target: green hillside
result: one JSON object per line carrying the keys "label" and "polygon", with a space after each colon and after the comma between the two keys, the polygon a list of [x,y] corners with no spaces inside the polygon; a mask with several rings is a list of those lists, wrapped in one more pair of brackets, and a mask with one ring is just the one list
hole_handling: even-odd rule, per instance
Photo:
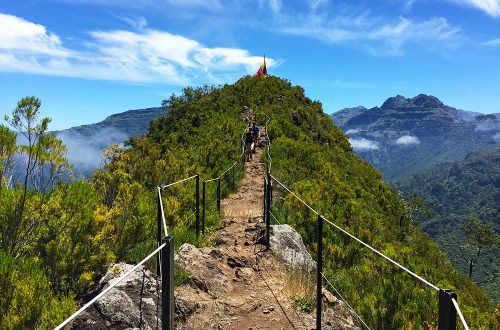
{"label": "green hillside", "polygon": [[[0,300],[0,328],[23,327],[50,327],[59,323],[75,306],[73,299],[89,292],[100,276],[106,264],[116,261],[137,262],[155,248],[156,220],[155,186],[163,182],[170,182],[198,173],[205,179],[215,177],[237,159],[240,152],[240,138],[245,125],[241,118],[243,106],[249,106],[258,114],[268,114],[271,118],[269,132],[272,143],[273,173],[325,216],[441,287],[456,290],[465,315],[473,329],[498,329],[498,308],[494,311],[486,293],[466,277],[458,273],[433,241],[412,223],[404,203],[393,190],[384,183],[379,172],[352,152],[347,138],[323,112],[321,104],[306,97],[303,89],[277,77],[270,76],[263,79],[243,77],[234,84],[218,87],[186,88],[181,96],[173,96],[162,103],[167,115],[154,121],[148,134],[130,139],[128,148],[112,147],[106,151],[107,161],[103,169],[95,172],[90,181],[79,181],[69,184],[55,182],[44,190],[34,188],[25,194],[21,181],[13,189],[0,189],[1,243],[0,283],[9,293]],[[435,293],[420,285],[400,271],[333,230],[327,228],[325,240],[325,272],[367,322],[375,329],[433,328],[437,315],[437,299]],[[191,224],[183,224],[182,219],[191,209],[193,193],[192,186],[185,185],[170,189],[164,201],[168,220],[174,228],[177,243],[188,241],[199,245],[210,244],[206,239],[195,240]],[[289,223],[300,231],[307,245],[315,247],[314,219],[285,197],[281,209],[289,216]],[[63,166],[64,149],[52,140],[44,159],[56,158]],[[208,233],[212,231],[217,223],[215,217],[209,223]],[[37,313],[19,313],[21,305],[24,312],[36,309]],[[37,294],[33,300],[34,286]]]}
{"label": "green hillside", "polygon": [[[408,196],[416,194],[430,203],[429,207],[432,212],[432,218],[422,218],[422,229],[435,239],[449,256],[454,265],[466,275],[468,271],[468,264],[463,258],[463,254],[460,248],[464,243],[464,233],[462,227],[467,217],[474,216],[480,219],[484,223],[492,225],[497,235],[500,231],[500,149],[490,151],[482,151],[469,154],[463,161],[440,164],[432,169],[415,175],[404,181],[396,183],[398,187]],[[498,302],[500,298],[500,249],[498,245],[493,248],[485,251],[485,255],[476,264],[473,275],[474,280],[481,284],[493,297]]]}

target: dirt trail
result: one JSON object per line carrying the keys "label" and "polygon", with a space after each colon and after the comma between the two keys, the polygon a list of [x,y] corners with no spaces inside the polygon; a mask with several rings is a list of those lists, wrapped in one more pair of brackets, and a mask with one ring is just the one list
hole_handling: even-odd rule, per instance
{"label": "dirt trail", "polygon": [[185,319],[184,328],[197,329],[297,329],[312,328],[303,324],[302,318],[308,325],[312,325],[313,319],[309,314],[295,312],[291,302],[284,294],[285,272],[282,266],[263,245],[256,244],[257,235],[264,226],[262,222],[263,204],[263,181],[265,170],[261,158],[262,149],[258,148],[251,161],[245,164],[245,175],[239,190],[222,201],[223,218],[221,227],[215,239],[215,248],[206,247],[190,253],[181,262],[192,275],[189,284],[178,289],[178,296],[194,305],[194,312]]}

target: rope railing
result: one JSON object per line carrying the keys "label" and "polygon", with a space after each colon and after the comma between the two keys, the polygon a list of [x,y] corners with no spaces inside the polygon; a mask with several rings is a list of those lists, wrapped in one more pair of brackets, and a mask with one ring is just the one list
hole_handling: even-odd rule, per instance
{"label": "rope railing", "polygon": [[469,328],[463,315],[461,311],[457,301],[456,302],[455,298],[453,298],[451,299],[456,311],[457,311],[458,314],[463,326],[465,330],[469,330]]}
{"label": "rope railing", "polygon": [[351,311],[360,321],[368,330],[372,330],[371,329],[359,315],[354,309],[333,285],[326,276],[322,273],[321,274],[322,277],[337,294],[340,298],[348,307]]}
{"label": "rope railing", "polygon": [[[271,212],[272,198],[272,181],[274,181],[312,212],[318,216],[318,222],[322,224],[318,228],[323,228],[322,222],[325,222],[376,254],[392,264],[409,275],[414,279],[422,283],[435,291],[439,292],[440,298],[439,315],[439,323],[446,319],[448,320],[454,317],[453,311],[448,310],[442,312],[441,301],[442,297],[448,303],[453,305],[465,329],[468,330],[468,326],[456,300],[456,294],[448,290],[443,290],[423,277],[417,274],[370,245],[339,226],[332,221],[325,218],[317,211],[277,178],[271,174],[272,159],[271,156],[271,143],[267,124],[270,119],[266,120],[266,129],[265,136],[268,165],[265,183],[264,204],[264,220],[266,223],[266,232],[267,248],[269,248],[270,217],[280,224],[281,224],[277,217]],[[317,327],[321,328],[321,309],[317,313]],[[321,276],[318,275],[318,284],[323,278],[331,285],[321,272]],[[321,261],[321,269],[323,264],[322,253],[318,256],[322,258],[318,261],[318,265]],[[318,229],[318,240],[322,240],[322,234],[320,234]],[[360,319],[365,327],[370,329],[361,318]],[[349,306],[350,306],[345,299],[341,299]],[[339,296],[341,294],[332,286]],[[321,294],[319,291],[317,295]]]}
{"label": "rope railing", "polygon": [[160,209],[161,219],[163,224],[164,232],[167,237],[168,233],[165,216],[164,211],[163,203],[161,193],[161,187],[157,187],[158,195],[158,201]]}
{"label": "rope railing", "polygon": [[163,189],[179,184],[189,180],[193,179],[197,177],[197,175],[194,175],[189,177],[172,183],[166,184],[159,186],[162,190]]}
{"label": "rope railing", "polygon": [[55,330],[60,330],[79,315],[82,313],[92,305],[103,296],[116,286],[127,277],[155,255],[168,244],[164,243],[157,248],[157,249],[152,252],[145,258],[132,268],[123,275],[115,282],[102,291],[95,297],[70,316],[68,318],[55,328]]}

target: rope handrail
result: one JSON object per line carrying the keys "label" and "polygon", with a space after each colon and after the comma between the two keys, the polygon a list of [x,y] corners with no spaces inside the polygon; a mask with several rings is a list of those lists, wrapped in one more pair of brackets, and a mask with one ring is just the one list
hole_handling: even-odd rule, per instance
{"label": "rope handrail", "polygon": [[361,244],[393,264],[406,272],[410,275],[419,280],[434,290],[439,291],[438,287],[427,280],[408,269],[376,249],[364,242],[360,239],[356,237],[324,217],[325,222],[333,226]]}
{"label": "rope handrail", "polygon": [[274,180],[281,186],[297,199],[310,210],[317,215],[320,215],[320,213],[318,212],[305,202],[298,196],[293,192],[286,186],[275,177],[274,176],[270,174],[270,177]]}
{"label": "rope handrail", "polygon": [[166,222],[164,211],[162,195],[161,194],[161,187],[157,187],[158,194],[158,198],[161,212],[161,216],[164,229],[165,236],[168,236],[168,232]]}
{"label": "rope handrail", "polygon": [[222,173],[219,176],[219,178],[226,174],[228,172],[234,167],[238,164],[238,161],[237,161],[233,163],[233,165],[228,168]]}
{"label": "rope handrail", "polygon": [[196,210],[195,212],[193,212],[190,216],[185,219],[186,220],[181,221],[181,224],[184,224],[185,223],[193,217],[197,212]]}
{"label": "rope handrail", "polygon": [[279,223],[277,224],[283,225],[281,223],[275,215],[270,211],[269,214]]}
{"label": "rope handrail", "polygon": [[167,245],[164,243],[157,248],[157,249],[152,252],[145,258],[131,269],[123,275],[115,282],[111,285],[105,289],[90,301],[83,306],[64,321],[60,325],[55,328],[55,330],[60,330],[75,318],[108,292],[138,268],[155,255],[162,249]]}
{"label": "rope handrail", "polygon": [[323,273],[321,273],[322,278],[329,284],[338,295],[341,299],[355,315],[367,329],[371,330],[371,329],[358,314],[354,309],[340,293],[333,285]]}
{"label": "rope handrail", "polygon": [[453,304],[454,305],[457,312],[463,325],[465,330],[469,330],[469,328],[463,315],[460,309],[457,301],[453,298],[451,299]]}
{"label": "rope handrail", "polygon": [[[422,277],[416,274],[384,254],[350,233],[348,232],[331,221],[325,218],[324,220],[331,225],[353,239],[366,247],[377,254],[393,264],[406,272],[415,278],[419,280],[434,290],[439,291],[439,288],[433,284]],[[309,205],[282,183],[272,175],[269,176],[273,179],[286,190],[302,203],[316,215],[320,215],[320,213],[314,209]]]}
{"label": "rope handrail", "polygon": [[162,189],[164,189],[178,184],[192,179],[196,177],[197,177],[197,175],[193,175],[193,176],[177,181],[169,184],[158,186]]}

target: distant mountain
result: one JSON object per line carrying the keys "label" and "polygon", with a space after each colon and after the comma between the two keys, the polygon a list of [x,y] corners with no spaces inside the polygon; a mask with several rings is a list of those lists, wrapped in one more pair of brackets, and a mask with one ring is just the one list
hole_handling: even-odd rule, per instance
{"label": "distant mountain", "polygon": [[59,131],[54,132],[63,142],[68,148],[68,159],[74,166],[73,171],[79,176],[86,176],[92,172],[99,166],[103,150],[110,145],[123,143],[132,136],[136,136],[144,134],[148,132],[150,121],[164,115],[164,110],[160,107],[133,110],[111,115],[99,123],[79,126]]}
{"label": "distant mountain", "polygon": [[[461,227],[467,217],[473,215],[477,217],[483,222],[492,224],[496,234],[500,233],[500,149],[476,152],[468,155],[462,161],[444,163],[394,184],[407,196],[416,195],[431,203],[430,208],[432,215],[431,219],[422,218],[422,229],[438,242],[449,257],[456,268],[467,274],[468,268],[462,257],[460,246],[464,244],[464,237]],[[476,266],[473,278],[492,295],[495,301],[500,301],[500,246],[496,247],[484,256]],[[493,280],[487,281],[496,275]]]}
{"label": "distant mountain", "polygon": [[358,107],[349,108],[345,108],[338,111],[334,114],[332,116],[336,125],[338,126],[342,126],[343,125],[353,117],[358,115],[362,112],[368,109],[362,106],[358,106]]}
{"label": "distant mountain", "polygon": [[349,135],[352,147],[359,155],[377,167],[384,175],[387,180],[400,179],[446,161],[460,160],[468,153],[476,150],[496,148],[500,147],[500,119],[495,115],[487,115],[459,110],[444,104],[436,97],[422,94],[412,98],[406,98],[400,95],[387,99],[382,106],[369,109],[362,107],[343,109],[331,116],[334,122]]}

